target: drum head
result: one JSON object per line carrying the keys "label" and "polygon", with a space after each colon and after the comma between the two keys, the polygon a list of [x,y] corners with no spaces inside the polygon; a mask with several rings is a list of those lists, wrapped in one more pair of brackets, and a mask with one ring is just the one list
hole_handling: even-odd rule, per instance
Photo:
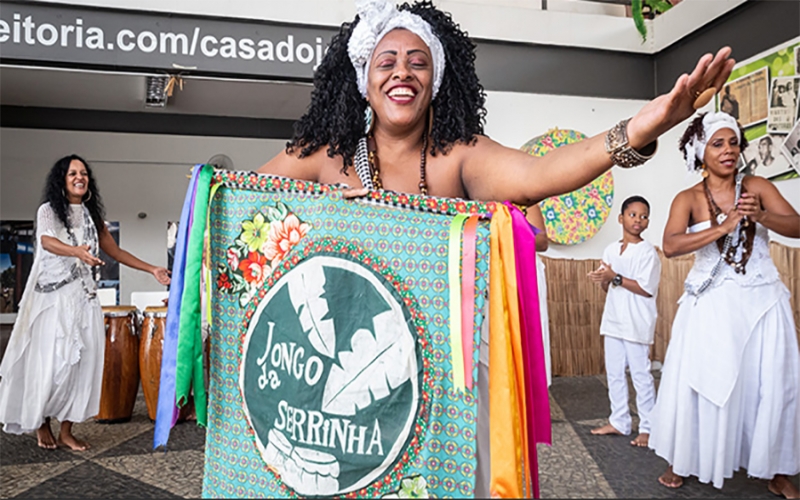
{"label": "drum head", "polygon": [[136,306],[119,305],[117,306],[103,306],[102,310],[105,316],[126,316],[137,311]]}
{"label": "drum head", "polygon": [[167,307],[161,306],[147,306],[144,311],[145,316],[154,317],[165,317],[167,313]]}

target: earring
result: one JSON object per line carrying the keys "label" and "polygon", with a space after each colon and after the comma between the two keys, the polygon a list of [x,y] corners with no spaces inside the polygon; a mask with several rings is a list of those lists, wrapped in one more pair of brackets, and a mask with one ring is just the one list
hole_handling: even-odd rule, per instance
{"label": "earring", "polygon": [[365,112],[365,135],[370,135],[374,124],[374,120],[373,111],[371,107],[368,102]]}
{"label": "earring", "polygon": [[433,125],[434,121],[434,113],[433,106],[432,103],[429,109],[428,126],[428,135],[432,134]]}
{"label": "earring", "polygon": [[62,193],[62,196],[66,199],[67,197],[63,188],[61,189]]}
{"label": "earring", "polygon": [[90,200],[91,200],[92,196],[92,192],[90,191],[88,191],[88,195],[90,195],[84,200],[82,201],[87,202]]}
{"label": "earring", "polygon": [[709,175],[709,174],[704,163],[701,167],[702,169],[701,174],[704,179],[708,177]]}

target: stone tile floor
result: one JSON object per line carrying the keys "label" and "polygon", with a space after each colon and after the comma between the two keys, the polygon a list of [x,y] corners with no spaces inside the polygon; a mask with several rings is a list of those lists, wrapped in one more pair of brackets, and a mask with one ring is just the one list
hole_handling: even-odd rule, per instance
{"label": "stone tile floor", "polygon": [[[45,451],[38,448],[33,435],[16,436],[0,433],[0,498],[198,498],[202,491],[204,431],[191,422],[179,424],[171,434],[169,452],[152,452],[153,424],[149,421],[141,393],[131,421],[123,424],[103,424],[88,422],[74,426],[76,435],[90,442],[94,447],[86,452],[74,452],[63,449]],[[765,481],[748,478],[740,471],[719,490],[690,478],[679,490],[670,490],[659,485],[656,480],[667,465],[650,450],[631,448],[628,436],[591,436],[590,428],[603,423],[608,411],[605,377],[554,378],[551,394],[553,425],[553,447],[539,445],[541,494],[543,498],[759,498],[776,498],[767,491]]]}

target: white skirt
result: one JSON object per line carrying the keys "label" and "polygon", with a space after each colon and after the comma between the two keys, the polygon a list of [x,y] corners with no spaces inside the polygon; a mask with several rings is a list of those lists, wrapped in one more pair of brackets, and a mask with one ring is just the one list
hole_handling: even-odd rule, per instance
{"label": "white skirt", "polygon": [[0,369],[0,422],[4,423],[4,432],[19,434],[37,430],[48,416],[62,421],[80,422],[97,415],[99,404],[104,360],[105,340],[102,310],[97,300],[87,298],[80,281],[75,281],[54,292],[46,293],[32,292],[28,325],[16,324]]}
{"label": "white skirt", "polygon": [[[726,281],[696,301],[689,296],[683,299],[677,312],[663,369],[653,420],[649,446],[672,466],[678,476],[696,476],[702,482],[721,488],[725,478],[730,478],[737,469],[744,468],[751,477],[770,479],[777,474],[795,475],[800,471],[800,357],[788,291],[781,282],[754,287],[742,287],[731,281]],[[716,405],[697,391],[697,380],[715,379],[720,373],[715,367],[725,367],[727,362],[717,360],[721,353],[734,351],[723,346],[738,342],[742,345],[733,377],[735,381],[729,391],[722,383],[723,405]],[[742,322],[732,318],[729,326],[720,323],[720,315],[738,318],[743,310],[752,319],[752,331],[730,332],[729,327],[739,325],[749,328]],[[716,341],[718,349],[709,348],[703,353],[694,352],[699,345],[713,346]],[[761,297],[778,297],[774,300],[760,300]]]}

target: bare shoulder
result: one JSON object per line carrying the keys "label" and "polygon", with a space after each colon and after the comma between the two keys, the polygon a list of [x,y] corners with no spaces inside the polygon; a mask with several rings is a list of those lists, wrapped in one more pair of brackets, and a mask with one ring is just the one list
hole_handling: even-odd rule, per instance
{"label": "bare shoulder", "polygon": [[462,154],[472,155],[476,154],[489,154],[499,149],[504,149],[506,148],[499,143],[485,135],[476,135],[472,142],[467,142],[459,141],[453,145],[453,152],[458,152]]}
{"label": "bare shoulder", "polygon": [[699,183],[694,185],[679,192],[676,196],[673,202],[674,205],[691,206],[697,200],[698,196],[703,196],[704,194],[702,183]]}
{"label": "bare shoulder", "polygon": [[757,176],[748,175],[744,177],[742,182],[747,191],[758,193],[766,191],[771,191],[775,188],[774,184],[770,181],[763,177]]}

